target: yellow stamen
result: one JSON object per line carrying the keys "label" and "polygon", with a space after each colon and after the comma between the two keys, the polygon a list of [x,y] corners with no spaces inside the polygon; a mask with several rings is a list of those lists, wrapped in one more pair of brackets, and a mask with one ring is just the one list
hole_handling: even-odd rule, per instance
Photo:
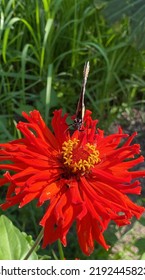
{"label": "yellow stamen", "polygon": [[95,145],[88,143],[86,145],[82,146],[81,147],[80,142],[78,139],[74,138],[73,140],[68,139],[70,140],[64,142],[62,146],[63,164],[64,162],[65,167],[67,167],[74,173],[78,172],[84,174],[84,172],[88,172],[90,169],[94,167],[94,165],[100,162],[99,153],[99,151],[97,150]]}

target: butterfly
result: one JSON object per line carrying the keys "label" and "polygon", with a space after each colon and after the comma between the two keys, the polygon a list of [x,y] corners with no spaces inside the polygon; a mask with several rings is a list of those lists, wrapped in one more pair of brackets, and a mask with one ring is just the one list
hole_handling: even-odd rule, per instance
{"label": "butterfly", "polygon": [[86,62],[84,66],[83,77],[83,81],[80,95],[75,116],[76,116],[74,120],[73,127],[76,131],[77,130],[81,131],[81,128],[83,124],[83,122],[85,111],[84,98],[86,86],[88,76],[90,68],[89,64],[89,60],[88,62]]}

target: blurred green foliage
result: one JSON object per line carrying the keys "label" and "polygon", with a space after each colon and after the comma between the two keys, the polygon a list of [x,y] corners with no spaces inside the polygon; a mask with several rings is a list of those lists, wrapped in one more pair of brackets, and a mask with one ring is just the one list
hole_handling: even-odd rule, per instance
{"label": "blurred green foliage", "polygon": [[[143,110],[145,99],[144,93],[145,85],[144,77],[145,73],[145,49],[143,44],[138,48],[141,37],[141,29],[138,37],[138,27],[140,23],[144,26],[145,4],[141,1],[120,1],[120,10],[115,1],[61,0],[8,0],[0,0],[0,7],[0,101],[0,141],[4,142],[18,137],[15,126],[17,121],[21,119],[21,111],[28,112],[34,108],[39,110],[49,126],[54,109],[62,107],[64,111],[74,115],[81,86],[83,69],[85,61],[90,61],[90,72],[87,85],[86,96],[86,108],[91,109],[94,117],[99,119],[100,128],[107,128],[125,111],[131,112],[132,108]],[[20,210],[8,210],[9,216],[17,226],[35,238],[38,233],[38,225],[43,209],[34,211],[33,207],[29,205]],[[78,247],[74,237],[75,233],[74,227],[68,238],[68,247],[64,249],[67,259],[72,258],[72,251],[74,257],[85,258]],[[122,258],[122,255],[113,253],[113,258],[110,254],[110,250],[106,252],[96,244],[96,250],[90,258],[94,259]],[[112,245],[118,240],[115,234],[117,229],[112,225],[107,233],[108,239]],[[57,251],[55,244],[44,250],[40,250],[40,254],[53,257]],[[136,28],[133,29],[135,16],[137,17]],[[31,213],[31,221],[27,220],[28,212]],[[118,16],[117,9],[120,11]],[[140,11],[142,6],[142,14]]]}

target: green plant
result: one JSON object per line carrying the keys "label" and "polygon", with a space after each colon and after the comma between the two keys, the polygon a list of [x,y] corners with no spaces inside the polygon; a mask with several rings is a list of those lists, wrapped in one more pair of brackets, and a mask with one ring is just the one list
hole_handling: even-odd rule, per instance
{"label": "green plant", "polygon": [[[39,110],[44,117],[47,124],[50,125],[52,114],[55,108],[63,108],[64,112],[68,111],[71,115],[75,114],[78,99],[81,87],[83,66],[85,61],[90,61],[90,71],[87,84],[85,100],[85,105],[87,109],[91,109],[95,118],[99,118],[99,126],[107,129],[110,125],[124,111],[131,112],[132,108],[143,109],[145,100],[144,93],[145,86],[144,77],[145,62],[144,39],[140,40],[142,35],[136,36],[139,24],[144,25],[144,5],[143,0],[133,1],[120,1],[120,9],[118,9],[118,3],[115,7],[116,0],[112,1],[105,1],[57,0],[18,0],[1,0],[0,5],[0,13],[1,17],[0,24],[0,77],[1,81],[0,86],[0,141],[11,140],[21,137],[16,129],[16,122],[21,120],[21,113],[23,110],[28,112],[35,108]],[[32,230],[31,225],[26,223],[27,215],[30,209],[26,209],[23,214],[23,223],[14,212],[9,213],[18,227],[24,229],[30,226],[30,234]],[[35,226],[36,221],[33,209],[31,209],[33,220],[34,236],[38,233]],[[133,18],[139,15],[135,30]],[[104,258],[108,258],[109,253],[103,253],[100,248],[101,253]],[[126,11],[125,17],[121,17],[121,14]],[[66,250],[68,258],[70,253]],[[116,22],[116,16],[120,18]],[[74,244],[72,244],[72,251],[74,248]],[[140,9],[139,4],[141,4],[142,10]],[[133,4],[133,9],[129,9]],[[112,17],[109,22],[109,16]]]}

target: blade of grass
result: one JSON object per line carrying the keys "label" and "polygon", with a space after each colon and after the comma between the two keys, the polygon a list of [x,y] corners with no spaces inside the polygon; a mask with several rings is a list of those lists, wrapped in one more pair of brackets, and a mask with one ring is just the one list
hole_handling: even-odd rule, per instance
{"label": "blade of grass", "polygon": [[51,64],[49,65],[48,66],[48,70],[47,81],[46,90],[46,94],[45,109],[45,122],[48,123],[49,112],[50,106],[51,91],[52,79],[53,65]]}
{"label": "blade of grass", "polygon": [[14,24],[19,21],[20,21],[20,19],[16,17],[17,18],[12,18],[9,22],[8,26],[4,33],[2,48],[2,53],[3,59],[6,64],[7,60],[6,55],[7,51],[7,48],[9,36],[11,29],[12,27],[13,29],[13,24]]}
{"label": "blade of grass", "polygon": [[[40,61],[40,75],[42,74],[42,70],[44,66],[44,61],[45,51],[47,46],[47,42],[50,31],[52,27],[53,21],[53,19],[48,19],[46,25],[45,29],[45,33],[42,47]],[[50,60],[51,62],[51,57]]]}

